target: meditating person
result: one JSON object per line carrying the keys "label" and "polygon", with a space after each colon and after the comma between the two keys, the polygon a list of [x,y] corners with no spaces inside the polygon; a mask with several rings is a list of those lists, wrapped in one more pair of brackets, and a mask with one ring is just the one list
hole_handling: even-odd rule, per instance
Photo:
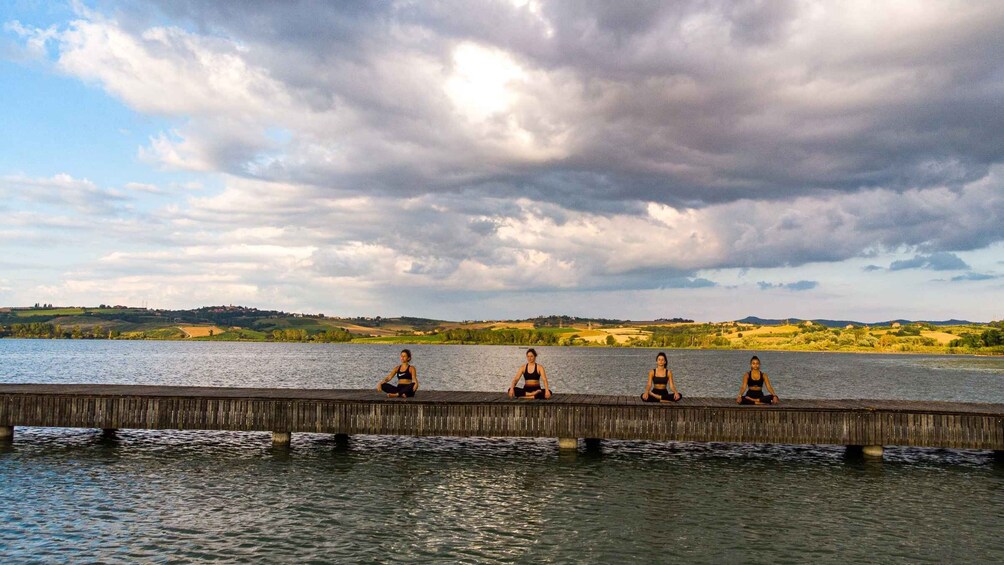
{"label": "meditating person", "polygon": [[[528,362],[517,373],[512,382],[508,392],[510,398],[516,397],[524,399],[548,399],[552,396],[549,388],[544,367],[536,363],[537,352],[532,348],[527,350],[526,357]],[[524,379],[524,387],[517,387],[516,385],[521,377]]]}
{"label": "meditating person", "polygon": [[[777,404],[779,400],[769,380],[768,375],[760,370],[760,359],[756,356],[752,356],[750,363],[751,369],[743,375],[739,396],[737,396],[736,402],[739,404]],[[763,394],[763,388],[766,387],[770,394]]]}
{"label": "meditating person", "polygon": [[[378,385],[376,390],[387,393],[388,397],[392,398],[399,397],[413,397],[417,391],[419,386],[416,368],[410,364],[412,357],[410,350],[405,349],[400,352],[401,364],[394,368]],[[388,381],[396,377],[397,379],[397,384],[392,384]]]}
{"label": "meditating person", "polygon": [[648,383],[646,388],[646,392],[642,393],[641,398],[647,402],[674,402],[680,400],[683,395],[676,390],[673,380],[672,371],[667,368],[668,361],[665,353],[661,352],[657,354],[657,367],[648,373]]}

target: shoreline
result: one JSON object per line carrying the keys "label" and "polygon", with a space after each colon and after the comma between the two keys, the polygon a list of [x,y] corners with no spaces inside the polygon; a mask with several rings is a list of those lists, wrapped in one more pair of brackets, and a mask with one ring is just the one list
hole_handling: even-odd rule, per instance
{"label": "shoreline", "polygon": [[0,342],[9,340],[44,341],[89,341],[164,342],[266,343],[285,344],[293,343],[323,345],[351,344],[356,345],[413,345],[450,346],[478,346],[553,347],[591,349],[638,349],[676,351],[722,351],[821,353],[875,355],[920,355],[949,357],[968,356],[986,358],[1004,358],[1004,354],[991,352],[983,353],[976,351],[949,351],[853,350],[803,348],[773,348],[769,346],[755,348],[707,347],[682,347],[631,345],[609,345],[597,343],[588,345],[554,344],[509,344],[391,340],[376,340],[368,337],[357,340],[334,342],[256,340],[252,339],[219,339],[199,337],[193,338],[75,338],[15,337],[1,337]]}

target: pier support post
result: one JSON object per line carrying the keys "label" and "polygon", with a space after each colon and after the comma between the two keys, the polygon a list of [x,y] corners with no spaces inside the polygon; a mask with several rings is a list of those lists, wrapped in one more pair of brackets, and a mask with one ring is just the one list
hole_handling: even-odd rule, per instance
{"label": "pier support post", "polygon": [[879,459],[883,457],[883,446],[879,445],[867,445],[862,447],[862,454],[867,458],[879,458]]}
{"label": "pier support post", "polygon": [[289,445],[291,441],[291,433],[287,431],[272,431],[272,441],[273,445],[278,446]]}
{"label": "pier support post", "polygon": [[117,428],[102,428],[102,436],[105,438],[115,438],[118,430]]}
{"label": "pier support post", "polygon": [[14,426],[0,426],[0,441],[12,441],[14,436]]}
{"label": "pier support post", "polygon": [[1004,450],[995,450],[994,453],[994,459],[995,461],[1000,463],[1004,463]]}
{"label": "pier support post", "polygon": [[594,451],[601,448],[601,438],[586,438],[585,443],[586,449]]}
{"label": "pier support post", "polygon": [[349,440],[349,434],[341,433],[335,433],[334,437],[336,445],[340,446],[344,446],[348,444]]}
{"label": "pier support post", "polygon": [[856,458],[882,459],[884,450],[882,445],[846,445],[846,452],[849,457]]}
{"label": "pier support post", "polygon": [[572,451],[577,450],[578,446],[578,439],[576,438],[559,437],[558,440],[559,450],[564,451]]}

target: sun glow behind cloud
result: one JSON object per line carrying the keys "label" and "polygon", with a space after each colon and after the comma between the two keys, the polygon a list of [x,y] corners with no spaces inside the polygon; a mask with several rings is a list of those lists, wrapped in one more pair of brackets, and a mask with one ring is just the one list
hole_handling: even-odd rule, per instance
{"label": "sun glow behind cloud", "polygon": [[[411,313],[447,316],[488,304],[503,316],[540,313],[524,296],[548,296],[547,303],[587,315],[603,295],[612,316],[647,316],[651,308],[701,318],[763,314],[812,315],[792,308],[877,310],[863,289],[881,288],[891,317],[934,310],[929,297],[954,285],[967,291],[957,307],[979,315],[978,303],[1001,291],[999,252],[1004,201],[999,111],[1000,75],[989,71],[1003,15],[987,6],[799,3],[595,5],[516,1],[467,10],[389,3],[362,7],[355,15],[321,5],[264,7],[252,17],[215,4],[111,3],[49,26],[6,22],[3,30],[33,65],[101,90],[143,119],[166,121],[128,154],[102,154],[111,167],[132,161],[150,169],[150,177],[113,183],[54,164],[42,174],[0,169],[0,212],[5,213],[2,303],[125,301],[138,298],[171,306],[252,299],[258,305],[366,314]],[[958,258],[942,276],[886,266],[946,254]],[[42,244],[48,271],[29,269],[28,246]]]}

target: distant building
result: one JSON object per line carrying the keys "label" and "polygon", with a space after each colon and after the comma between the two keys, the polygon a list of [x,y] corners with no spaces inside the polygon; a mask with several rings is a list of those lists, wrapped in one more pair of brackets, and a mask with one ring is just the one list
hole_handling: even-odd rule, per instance
{"label": "distant building", "polygon": [[894,322],[891,326],[893,328],[900,328],[901,326],[902,325],[898,322]]}
{"label": "distant building", "polygon": [[855,329],[853,324],[847,324],[844,329],[849,330]]}

